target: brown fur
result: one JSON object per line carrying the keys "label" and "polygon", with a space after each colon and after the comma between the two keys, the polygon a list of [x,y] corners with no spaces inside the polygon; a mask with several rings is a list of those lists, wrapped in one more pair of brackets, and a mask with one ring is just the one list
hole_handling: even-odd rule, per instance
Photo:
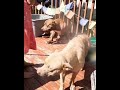
{"label": "brown fur", "polygon": [[49,19],[44,22],[44,26],[41,28],[43,32],[48,34],[49,32],[50,36],[50,37],[48,41],[46,42],[48,43],[52,43],[53,42],[53,38],[57,37],[56,42],[58,42],[60,40],[61,36],[66,35],[67,35],[68,38],[68,34],[69,32],[66,27],[66,23],[61,19],[57,18],[59,19]]}
{"label": "brown fur", "polygon": [[[64,79],[67,71],[72,71],[73,75],[72,73],[71,83],[70,81],[71,88],[73,86],[74,82],[74,80],[79,71],[83,69],[85,61],[85,58],[87,54],[88,50],[90,46],[90,44],[88,36],[83,34],[84,35],[79,35],[73,38],[63,50],[59,52],[55,52],[51,54],[48,58],[46,58],[44,65],[40,68],[37,69],[37,73],[41,76],[47,75],[48,76],[54,75],[56,74],[60,74],[60,89],[58,90],[64,90]],[[74,89],[69,89],[72,90]]]}

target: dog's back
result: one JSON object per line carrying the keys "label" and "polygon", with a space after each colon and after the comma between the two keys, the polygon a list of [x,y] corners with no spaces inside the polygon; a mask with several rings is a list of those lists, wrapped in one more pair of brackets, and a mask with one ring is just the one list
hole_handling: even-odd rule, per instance
{"label": "dog's back", "polygon": [[86,54],[90,45],[89,37],[87,35],[83,34],[79,35],[73,38],[63,50],[63,52],[64,52],[68,51],[66,52],[70,51],[72,53],[77,51],[77,50],[81,51],[82,49],[85,53],[85,57],[86,55]]}
{"label": "dog's back", "polygon": [[[59,18],[58,19],[54,19],[57,31],[58,30],[63,30],[61,29],[66,28],[66,23],[64,22],[65,21]],[[59,27],[60,27],[60,28],[59,29]]]}
{"label": "dog's back", "polygon": [[78,70],[80,69],[78,68],[83,68],[85,62],[85,58],[87,54],[89,47],[89,40],[88,36],[83,34],[84,35],[79,35],[73,38],[63,50],[62,52],[61,50],[61,52],[63,56],[64,58],[65,56],[66,61],[69,62],[74,69],[75,71],[75,69]]}
{"label": "dog's back", "polygon": [[53,20],[55,21],[56,24],[64,23],[64,21],[62,19],[58,18]]}
{"label": "dog's back", "polygon": [[67,26],[65,21],[59,18],[58,19],[54,19],[55,23],[56,31],[60,31],[61,33],[61,35],[64,35],[70,32],[67,30]]}

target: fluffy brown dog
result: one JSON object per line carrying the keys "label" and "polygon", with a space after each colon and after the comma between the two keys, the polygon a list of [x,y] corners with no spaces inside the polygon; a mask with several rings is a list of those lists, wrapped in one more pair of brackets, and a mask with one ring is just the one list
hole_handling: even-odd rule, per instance
{"label": "fluffy brown dog", "polygon": [[52,43],[53,42],[53,38],[57,37],[56,42],[58,42],[58,41],[61,37],[61,36],[66,34],[68,39],[68,33],[69,33],[66,28],[66,23],[61,19],[49,19],[44,22],[44,26],[41,28],[44,33],[49,34],[50,34],[50,39],[46,42],[48,43]]}
{"label": "fluffy brown dog", "polygon": [[50,76],[57,75],[55,74],[60,74],[60,86],[59,90],[64,90],[64,81],[66,74],[67,71],[72,71],[72,76],[70,84],[71,85],[70,90],[75,90],[72,88],[74,83],[75,78],[79,71],[83,69],[85,61],[85,58],[87,54],[88,50],[90,46],[90,44],[88,36],[83,34],[84,35],[79,35],[73,38],[63,50],[59,52],[55,52],[51,54],[48,58],[47,57],[43,66],[37,69],[37,73],[41,76],[46,76],[44,75]]}

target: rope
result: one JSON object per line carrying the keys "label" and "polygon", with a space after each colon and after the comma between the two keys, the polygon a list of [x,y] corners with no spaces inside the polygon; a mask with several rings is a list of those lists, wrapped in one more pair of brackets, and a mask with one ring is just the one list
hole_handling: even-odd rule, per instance
{"label": "rope", "polygon": [[24,54],[27,55],[34,55],[45,56],[50,56],[46,54]]}

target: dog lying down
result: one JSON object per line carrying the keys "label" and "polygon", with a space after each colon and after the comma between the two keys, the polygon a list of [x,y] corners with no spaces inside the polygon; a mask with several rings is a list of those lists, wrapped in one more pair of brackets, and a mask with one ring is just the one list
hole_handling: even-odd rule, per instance
{"label": "dog lying down", "polygon": [[[40,29],[44,32],[43,35],[48,34],[50,34],[49,40],[47,41],[48,45],[50,43],[54,43],[54,42],[58,43],[58,42],[63,35],[68,35],[66,36],[68,39],[69,32],[67,31],[66,24],[62,19],[49,19],[45,21],[44,24],[44,26]],[[56,40],[54,41],[53,42],[53,38],[55,38],[56,36]]]}
{"label": "dog lying down", "polygon": [[90,42],[88,36],[84,34],[80,34],[82,35],[79,35],[75,37],[70,41],[69,42],[68,44],[62,51],[58,52],[57,51],[53,53],[45,59],[45,62],[43,66],[38,68],[37,71],[38,75],[43,76],[53,76],[57,74],[60,74],[60,86],[59,90],[64,90],[64,81],[66,74],[67,71],[71,71],[72,73],[72,77],[70,83],[70,90],[74,90],[73,87],[74,82],[75,78],[79,71],[83,69],[85,61],[85,58],[87,54],[88,50],[90,46]]}

